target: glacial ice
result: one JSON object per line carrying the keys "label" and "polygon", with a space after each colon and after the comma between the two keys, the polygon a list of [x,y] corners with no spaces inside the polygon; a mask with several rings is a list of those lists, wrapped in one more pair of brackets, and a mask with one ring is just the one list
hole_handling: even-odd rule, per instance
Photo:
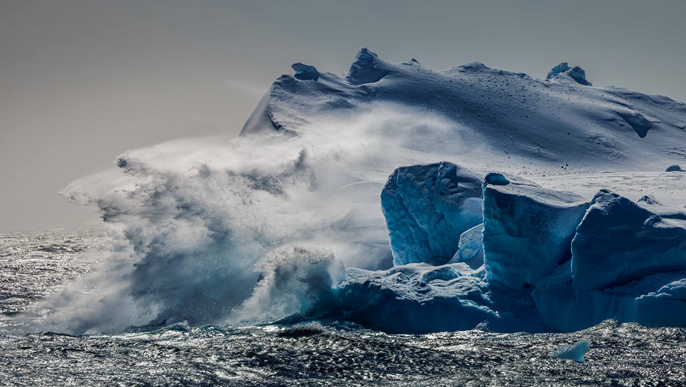
{"label": "glacial ice", "polygon": [[686,212],[675,210],[669,211],[656,204],[650,204],[646,201],[636,203],[608,190],[601,190],[595,196],[588,211],[579,225],[571,246],[573,286],[576,291],[600,290],[628,283],[653,273],[686,270]]}
{"label": "glacial ice", "polygon": [[585,71],[581,68],[577,66],[570,68],[567,62],[563,62],[558,65],[552,68],[547,74],[546,79],[549,80],[555,78],[561,74],[566,74],[575,81],[581,85],[592,86],[591,82],[588,82],[586,78]]}
{"label": "glacial ice", "polygon": [[[539,283],[532,295],[540,316],[546,326],[559,331],[568,332],[584,329],[611,318],[621,322],[635,322],[647,326],[686,326],[686,299],[683,288],[686,271],[648,275],[639,280],[610,289],[586,291],[575,291],[572,287],[569,265],[561,265],[557,279],[546,278],[547,283]],[[567,283],[561,283],[566,279]]]}
{"label": "glacial ice", "polygon": [[351,84],[358,85],[377,82],[390,72],[389,66],[385,62],[378,58],[377,54],[365,48],[361,48],[351,66],[346,77]]}
{"label": "glacial ice", "polygon": [[587,353],[591,346],[591,342],[588,340],[582,340],[577,342],[572,345],[563,345],[551,354],[551,356],[563,359],[567,359],[574,360],[581,363],[585,363],[584,355]]}
{"label": "glacial ice", "polygon": [[439,331],[472,329],[485,320],[498,320],[498,314],[486,306],[487,302],[483,294],[487,292],[487,284],[477,275],[473,275],[465,264],[455,264],[436,267],[422,263],[413,263],[387,270],[374,272],[355,269],[347,269],[347,279],[337,291],[337,296],[343,309],[349,312],[353,319],[366,325],[392,332],[405,333],[423,333]]}
{"label": "glacial ice", "polygon": [[685,237],[686,213],[662,205],[650,196],[644,196],[637,203],[607,190],[601,190],[594,198],[572,241],[572,261],[557,267],[553,274],[542,279],[535,285],[532,295],[545,326],[562,331],[573,331],[586,328],[607,319],[613,319],[623,322],[635,322],[648,326],[686,326],[686,293],[684,287],[686,276],[686,262]]}
{"label": "glacial ice", "polygon": [[[318,81],[302,80],[292,75],[283,75],[274,82],[243,128],[241,138],[259,134],[262,138],[287,133],[282,140],[287,141],[294,133],[328,145],[332,139],[320,139],[322,133],[341,132],[357,140],[368,134],[379,135],[394,152],[386,152],[368,165],[374,165],[400,155],[406,159],[390,167],[456,159],[460,165],[482,170],[495,168],[505,172],[532,165],[536,168],[558,168],[565,163],[570,168],[579,168],[646,171],[676,163],[680,150],[665,152],[686,140],[683,124],[686,120],[686,105],[662,96],[648,95],[614,87],[590,87],[579,83],[586,74],[569,66],[556,66],[553,82],[546,82],[516,73],[488,67],[478,62],[435,72],[412,61],[405,64],[389,63],[367,48],[361,48],[345,77],[321,71]],[[400,124],[389,119],[409,110],[412,118]],[[372,126],[369,131],[358,132],[360,116],[370,117],[363,123]],[[426,122],[425,117],[445,119],[449,125],[434,125]],[[636,142],[636,132],[642,137],[649,123],[651,132],[643,141]],[[633,121],[638,131],[625,130]],[[628,122],[619,116],[618,111],[630,118]]]}
{"label": "glacial ice", "polygon": [[483,267],[474,271],[463,263],[458,263],[434,266],[423,263],[413,263],[382,271],[369,271],[351,268],[346,270],[347,280],[336,289],[337,299],[349,318],[366,326],[397,333],[424,333],[442,331],[467,330],[482,327],[498,331],[509,332],[525,330],[545,330],[537,316],[533,303],[527,294],[514,292],[504,287],[492,286],[485,281]]}
{"label": "glacial ice", "polygon": [[389,178],[381,194],[381,203],[387,226],[395,265],[423,262],[435,257],[444,257],[446,262],[453,257],[458,249],[461,234],[482,222],[481,179],[471,172],[457,165],[446,162],[397,168]]}
{"label": "glacial ice", "polygon": [[570,258],[569,247],[577,226],[589,205],[583,198],[576,194],[545,189],[532,182],[512,176],[505,177],[503,174],[491,173],[485,177],[483,185],[484,195],[483,210],[484,220],[483,243],[486,273],[489,281],[498,281],[514,289],[531,286],[544,276],[551,274],[556,266]]}
{"label": "glacial ice", "polygon": [[314,66],[307,65],[300,63],[296,63],[291,66],[296,73],[294,78],[301,80],[312,80],[317,81],[321,75]]}
{"label": "glacial ice", "polygon": [[585,71],[581,68],[577,66],[576,66],[571,69],[568,73],[572,79],[573,79],[578,83],[583,85],[592,86],[592,85],[588,80],[587,82]]}
{"label": "glacial ice", "polygon": [[[647,194],[636,203],[602,189],[590,203],[577,194],[547,189],[514,175],[488,173],[483,181],[483,222],[461,233],[457,244],[458,250],[447,264],[435,261],[436,255],[426,238],[421,245],[407,235],[418,235],[416,222],[411,227],[401,222],[442,212],[447,220],[456,212],[436,211],[433,199],[440,167],[455,165],[442,163],[399,168],[391,177],[383,193],[384,213],[389,223],[394,254],[402,252],[409,265],[396,259],[396,268],[384,271],[370,271],[348,268],[347,279],[336,291],[337,301],[351,318],[365,325],[394,332],[415,333],[457,329],[470,329],[484,324],[495,330],[519,329],[531,331],[557,330],[570,331],[584,329],[608,319],[654,326],[686,326],[686,229],[686,212],[664,206]],[[448,242],[454,243],[454,233],[434,232],[434,246],[446,247]],[[559,354],[576,360],[586,352],[571,346]],[[398,205],[404,200],[412,203],[411,209]],[[412,263],[416,256],[421,256],[424,263]]]}
{"label": "glacial ice", "polygon": [[462,233],[459,238],[458,250],[449,263],[463,262],[467,263],[470,267],[475,268],[483,265],[483,244],[482,240],[483,224],[480,224]]}
{"label": "glacial ice", "polygon": [[551,69],[548,73],[546,77],[547,80],[551,79],[557,75],[563,72],[570,70],[570,68],[567,62],[563,62]]}

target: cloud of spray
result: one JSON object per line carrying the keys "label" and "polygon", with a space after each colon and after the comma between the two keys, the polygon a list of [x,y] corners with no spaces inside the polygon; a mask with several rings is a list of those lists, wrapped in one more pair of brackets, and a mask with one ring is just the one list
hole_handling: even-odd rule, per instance
{"label": "cloud of spray", "polygon": [[[451,143],[455,124],[432,114],[385,106],[351,117],[326,117],[312,124],[297,137],[180,140],[126,153],[116,161],[120,170],[74,182],[62,194],[73,201],[98,206],[114,238],[101,266],[79,282],[63,289],[41,305],[51,310],[50,315],[30,328],[74,333],[119,332],[133,326],[187,321],[191,325],[217,324],[236,319],[272,319],[299,310],[312,300],[306,294],[321,294],[320,284],[335,283],[333,255],[348,267],[387,268],[392,262],[379,196],[388,175],[399,165],[439,161],[434,149],[423,149],[424,144],[411,140],[418,133],[446,134],[446,139],[434,143]],[[255,289],[259,275],[252,268],[260,258],[257,268],[263,278]],[[321,276],[316,284],[306,278]],[[284,247],[295,244],[309,248]],[[309,263],[298,267],[299,260]]]}
{"label": "cloud of spray", "polygon": [[335,258],[331,252],[316,246],[290,245],[278,248],[268,253],[255,264],[255,270],[261,273],[261,277],[252,295],[242,306],[234,316],[233,320],[254,321],[276,320],[297,313],[304,313],[308,311],[334,302],[333,288],[345,280],[346,276],[343,264]]}

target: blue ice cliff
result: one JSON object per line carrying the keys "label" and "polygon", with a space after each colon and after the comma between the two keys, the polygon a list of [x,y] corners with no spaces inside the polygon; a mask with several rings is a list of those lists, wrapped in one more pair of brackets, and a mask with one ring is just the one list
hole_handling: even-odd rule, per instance
{"label": "blue ice cliff", "polygon": [[484,255],[483,250],[483,223],[482,223],[462,233],[459,238],[458,250],[449,263],[464,262],[468,264],[472,269],[482,266],[484,261],[483,258]]}
{"label": "blue ice cliff", "polygon": [[484,178],[484,199],[483,212],[484,216],[483,243],[486,273],[489,281],[497,281],[515,289],[522,287],[529,287],[543,277],[552,273],[555,267],[571,258],[570,245],[577,226],[586,212],[588,204],[582,197],[570,192],[562,192],[543,188],[532,182],[512,176],[505,177],[501,174],[491,173]]}
{"label": "blue ice cliff", "polygon": [[593,199],[590,207],[580,224],[571,245],[573,258],[571,264],[574,289],[580,291],[601,290],[632,282],[650,274],[686,270],[686,211],[666,208],[653,200],[642,200],[637,203],[608,190],[601,190]]}
{"label": "blue ice cliff", "polygon": [[[471,267],[461,261],[459,250],[450,262],[442,264],[427,260],[433,253],[428,243],[419,244],[409,237],[419,233],[403,224],[401,229],[399,219],[422,217],[416,213],[409,215],[407,207],[425,211],[424,216],[457,214],[456,220],[463,220],[459,211],[437,212],[426,194],[442,179],[435,171],[446,163],[397,168],[381,195],[397,192],[398,186],[417,192],[403,194],[403,206],[397,206],[397,201],[383,200],[389,232],[408,233],[403,239],[391,237],[393,252],[409,258],[395,261],[396,267],[386,271],[347,270],[348,277],[337,290],[338,301],[350,318],[369,326],[394,332],[416,333],[475,328],[482,325],[497,331],[521,330],[551,330],[572,331],[586,328],[608,319],[654,326],[686,326],[686,211],[669,209],[647,196],[635,202],[603,189],[589,202],[574,193],[545,189],[532,182],[515,176],[496,173],[487,174],[483,181],[483,223],[463,232],[435,232],[434,245],[452,249],[459,234],[458,247],[466,249],[464,256],[467,260],[482,254],[484,264]],[[407,183],[397,184],[397,176],[413,171]],[[450,164],[451,169],[467,174],[464,169]],[[481,239],[474,231],[483,230]],[[481,243],[482,251],[474,245]],[[407,249],[413,243],[416,249]]]}
{"label": "blue ice cliff", "polygon": [[459,235],[482,222],[481,208],[482,200],[481,179],[475,174],[449,162],[398,168],[389,178],[381,194],[381,205],[386,221],[395,265],[424,262],[432,258],[437,258],[446,263],[458,252]]}

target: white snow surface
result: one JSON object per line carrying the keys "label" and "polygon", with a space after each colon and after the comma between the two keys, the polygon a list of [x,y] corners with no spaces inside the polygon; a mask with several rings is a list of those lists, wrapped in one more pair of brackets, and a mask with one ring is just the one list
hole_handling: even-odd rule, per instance
{"label": "white snow surface", "polygon": [[[284,74],[274,82],[247,121],[238,140],[225,137],[176,141],[121,154],[115,170],[75,182],[61,193],[70,200],[98,208],[114,239],[99,268],[79,282],[69,285],[43,303],[55,313],[26,329],[78,333],[119,332],[133,326],[184,321],[192,325],[234,323],[241,320],[274,319],[300,312],[312,302],[298,278],[336,286],[332,270],[342,263],[348,269],[344,289],[364,289],[362,277],[371,278],[369,284],[381,283],[394,262],[379,196],[388,177],[397,167],[451,162],[483,176],[490,172],[519,175],[545,188],[574,191],[589,202],[598,189],[608,188],[635,201],[648,193],[667,206],[684,206],[685,172],[662,172],[670,165],[686,163],[686,105],[666,97],[639,93],[619,88],[581,85],[567,71],[547,80],[490,68],[477,62],[441,71],[428,70],[414,61],[397,65],[386,62],[364,48],[358,54],[347,76],[341,77],[300,63],[300,79]],[[503,295],[490,288],[481,292],[497,299],[481,306],[466,305],[497,327],[497,316],[510,314],[521,319],[538,319],[530,296],[518,298],[530,314],[491,309]],[[540,286],[533,293],[537,306],[550,305],[551,311],[575,311],[551,300],[572,288]],[[651,299],[673,303],[683,287],[676,279],[659,285]],[[390,294],[423,298],[396,285]],[[296,292],[296,297],[272,297],[275,288]],[[571,269],[564,271],[561,264],[551,275],[571,279]],[[595,84],[602,83],[588,67],[585,76]],[[565,323],[552,319],[545,325],[561,330]],[[465,289],[480,289],[484,280],[473,280]],[[569,325],[574,329],[594,321],[595,317]],[[518,324],[518,328],[536,330],[536,323]],[[427,323],[426,329],[443,329],[440,323]],[[403,274],[410,278],[397,284],[410,284],[418,275]],[[295,252],[287,246],[308,246]],[[437,299],[450,294],[436,291]],[[445,280],[433,279],[436,288]],[[319,285],[312,287],[325,298]],[[299,258],[304,266],[292,266]]]}

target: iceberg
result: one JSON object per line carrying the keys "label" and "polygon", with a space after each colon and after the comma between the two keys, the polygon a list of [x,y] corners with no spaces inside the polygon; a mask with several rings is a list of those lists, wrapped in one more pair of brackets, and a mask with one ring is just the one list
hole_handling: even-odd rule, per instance
{"label": "iceberg", "polygon": [[557,75],[563,72],[570,70],[570,68],[567,62],[563,62],[558,65],[552,68],[548,73],[546,77],[547,81],[553,78]]}
{"label": "iceberg", "polygon": [[457,165],[447,162],[441,162],[435,164],[419,165],[397,168],[389,178],[381,194],[382,211],[385,217],[395,266],[423,262],[435,257],[443,257],[445,262],[450,260],[458,250],[461,234],[482,222],[481,178]]}
{"label": "iceberg", "polygon": [[[368,134],[379,135],[394,152],[385,152],[375,161],[385,161],[396,155],[412,156],[391,166],[416,164],[455,158],[462,166],[476,170],[510,167],[515,169],[533,164],[537,168],[558,168],[566,163],[571,168],[654,171],[676,163],[684,150],[678,144],[686,143],[686,105],[663,96],[649,95],[614,87],[591,87],[584,70],[564,63],[555,67],[545,81],[503,70],[490,68],[482,63],[476,62],[435,72],[414,61],[397,64],[389,63],[367,48],[361,48],[344,77],[317,70],[319,80],[299,79],[309,73],[306,67],[300,75],[283,75],[273,83],[243,128],[240,137],[281,137],[285,143],[294,135],[308,137],[316,143],[329,144],[332,139],[320,139],[324,127],[329,127],[332,120],[338,124],[328,132],[338,132],[359,140]],[[382,128],[373,128],[363,133],[355,132],[360,117],[369,113],[369,124],[385,117],[398,117],[400,112],[410,112],[411,118],[403,120],[403,127],[384,119]],[[426,125],[425,117],[447,121],[449,125]],[[649,140],[636,142],[636,133]]]}
{"label": "iceberg", "polygon": [[568,359],[576,361],[581,363],[585,363],[584,355],[587,353],[591,346],[591,342],[588,340],[582,340],[577,342],[572,345],[563,345],[557,350],[550,354],[552,357],[556,357],[562,359]]}
{"label": "iceberg", "polygon": [[582,197],[573,193],[545,189],[534,183],[521,178],[491,172],[485,177],[483,185],[483,215],[484,219],[483,236],[484,262],[488,280],[502,283],[514,289],[527,288],[543,277],[552,273],[556,266],[570,259],[570,245],[577,226],[586,212],[588,204]]}
{"label": "iceberg", "polygon": [[[291,73],[278,77],[266,91],[237,139],[180,140],[126,153],[119,160],[120,171],[77,182],[64,192],[66,197],[95,207],[116,233],[101,268],[47,302],[59,311],[48,320],[45,329],[78,334],[119,331],[154,321],[186,321],[197,326],[225,321],[243,307],[253,317],[273,318],[314,306],[309,297],[316,292],[317,304],[345,301],[347,313],[368,324],[407,332],[471,328],[478,319],[494,329],[536,330],[542,319],[550,330],[582,329],[605,317],[651,324],[683,324],[677,312],[671,317],[665,310],[681,311],[683,284],[679,272],[653,272],[677,267],[647,267],[599,290],[574,290],[566,238],[574,233],[570,224],[549,229],[541,218],[540,234],[554,237],[536,242],[533,219],[520,224],[518,219],[493,223],[504,230],[481,243],[476,227],[483,222],[480,176],[456,182],[440,177],[439,168],[408,175],[379,198],[389,173],[401,165],[429,165],[443,159],[459,163],[454,176],[463,176],[467,168],[482,173],[495,170],[524,176],[543,185],[556,179],[566,185],[578,181],[578,194],[593,194],[586,186],[605,179],[598,171],[613,170],[607,186],[632,192],[634,182],[626,177],[639,172],[668,178],[677,188],[682,174],[657,172],[682,161],[686,142],[686,105],[668,98],[614,87],[595,87],[583,83],[586,73],[565,64],[549,81],[495,68],[476,62],[435,72],[412,61],[400,64],[387,63],[369,49],[361,49],[344,77],[297,63]],[[324,278],[327,258],[314,265],[300,265],[304,255],[293,253],[284,265],[268,263],[257,274],[250,269],[268,253],[288,245],[323,247],[348,268],[347,281],[313,281],[339,290],[304,287],[300,279]],[[547,215],[571,211],[565,200],[536,197],[537,187],[515,200]],[[663,207],[646,203],[639,204],[660,216],[660,222],[646,226],[647,234],[657,235],[663,224],[678,224],[679,218],[662,215]],[[515,289],[499,282],[495,263],[510,265],[515,276],[501,275]],[[439,279],[444,261],[463,274],[454,279]],[[395,263],[397,268],[422,266],[410,274],[387,270]],[[437,274],[434,280],[420,279],[419,270]],[[297,267],[292,276],[282,276],[290,261]],[[529,323],[507,325],[512,314]],[[510,239],[515,242],[511,255],[502,244]],[[74,297],[73,289],[96,289]],[[673,242],[675,236],[666,233],[663,246]],[[527,243],[534,255],[521,258]],[[579,250],[580,257],[590,258],[594,253]],[[625,237],[647,238],[631,231]],[[412,313],[402,311],[403,302]]]}

